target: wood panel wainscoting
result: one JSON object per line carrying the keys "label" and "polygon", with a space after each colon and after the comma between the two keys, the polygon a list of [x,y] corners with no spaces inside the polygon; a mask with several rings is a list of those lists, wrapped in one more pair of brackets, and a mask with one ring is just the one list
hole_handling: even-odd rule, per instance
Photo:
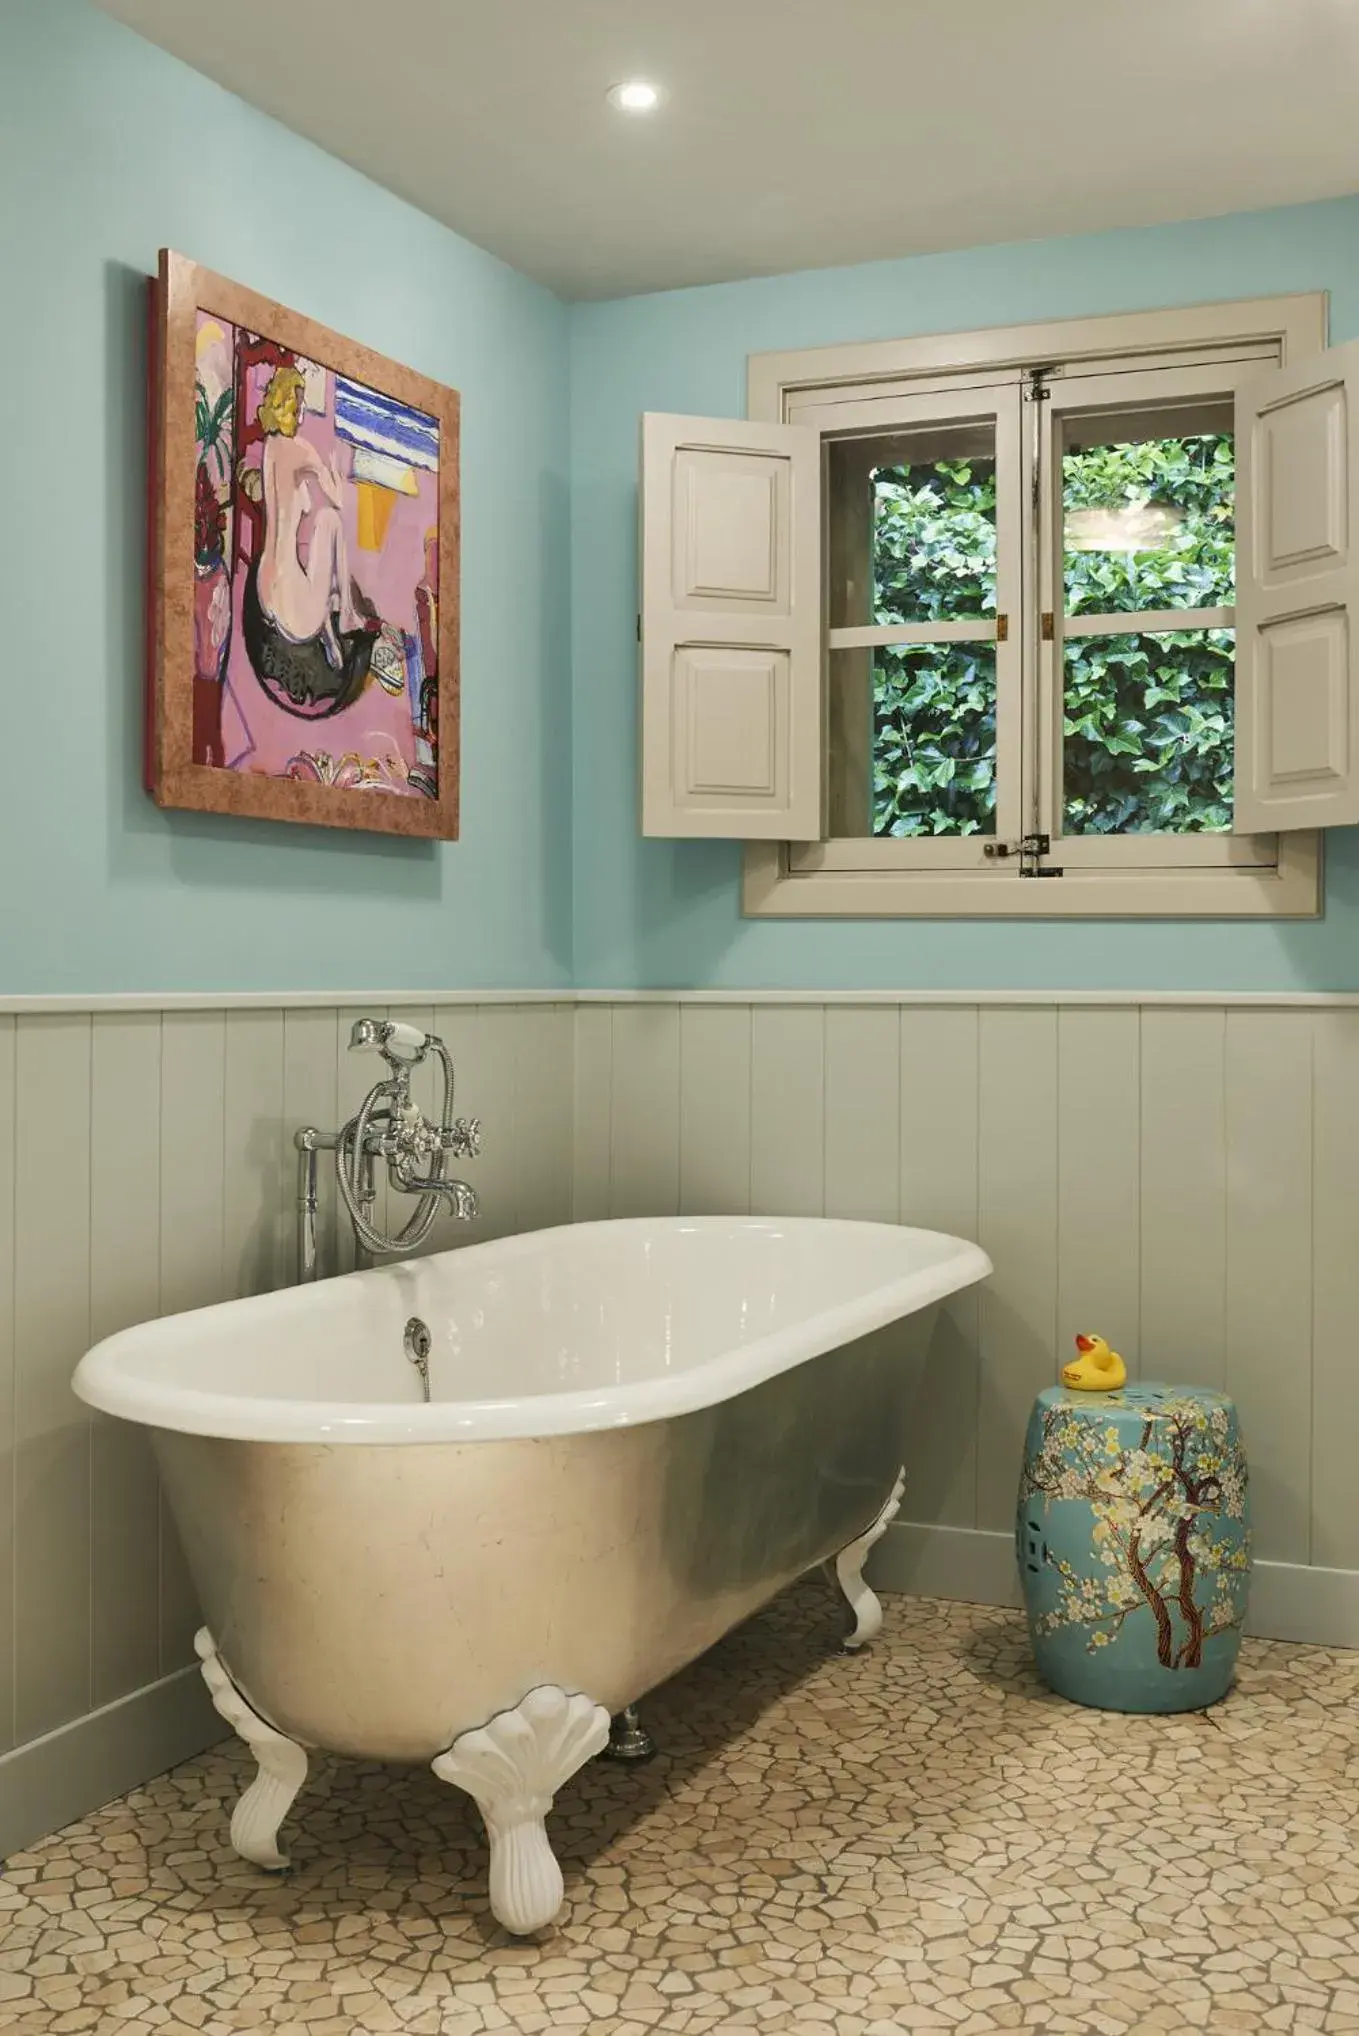
{"label": "wood panel wainscoting", "polygon": [[774,996],[583,1001],[577,1013],[575,1216],[722,1210],[852,1217],[920,1224],[977,1238],[995,1261],[994,1279],[950,1304],[926,1371],[913,1378],[905,1504],[874,1559],[879,1584],[993,1603],[1016,1602],[1012,1518],[1028,1406],[1083,1328],[1109,1336],[1135,1376],[1220,1386],[1238,1400],[1250,1455],[1257,1559],[1251,1630],[1282,1638],[1359,1647],[1359,1409],[1351,1358],[1359,1295],[1359,998],[1258,998]]}
{"label": "wood panel wainscoting", "polygon": [[[1359,1401],[1348,1374],[1352,1328],[1359,1311],[1359,998],[762,992],[628,993],[558,991],[397,996],[14,998],[0,1005],[0,1660],[0,1852],[25,1843],[192,1753],[221,1734],[192,1667],[193,1596],[143,1436],[85,1410],[68,1391],[71,1369],[89,1342],[135,1320],[284,1284],[294,1269],[294,1127],[338,1122],[374,1077],[370,1060],[346,1052],[351,1018],[380,1009],[445,1036],[458,1066],[458,1109],[484,1117],[487,1148],[472,1170],[485,1213],[471,1228],[440,1223],[428,1249],[569,1220],[660,1213],[821,1214],[918,1223],[977,1237],[995,1260],[995,1279],[950,1304],[926,1369],[912,1377],[907,1502],[876,1554],[877,1580],[888,1587],[999,1603],[1013,1600],[1012,1511],[1024,1417],[1078,1328],[1097,1328],[1119,1347],[1134,1374],[1224,1386],[1239,1401],[1251,1460],[1258,1558],[1252,1627],[1280,1637],[1359,1647]],[[325,1168],[322,1250],[349,1263]]]}
{"label": "wood panel wainscoting", "polygon": [[[296,1172],[291,1132],[301,1123],[335,1126],[382,1070],[372,1055],[347,1052],[351,1019],[381,1011],[443,1035],[456,1058],[459,1109],[486,1120],[485,1154],[475,1163],[484,1216],[456,1230],[459,1243],[570,1219],[573,1017],[557,1000],[387,1004],[374,996],[345,1007],[310,999],[173,1000],[157,1008],[153,999],[22,1000],[0,1018],[0,1663],[0,1855],[26,1844],[219,1739],[222,1728],[202,1689],[191,1642],[198,1614],[143,1431],[94,1414],[70,1393],[73,1366],[90,1342],[138,1320],[276,1287],[294,1278]],[[347,1226],[336,1223],[333,1169],[322,1168],[322,1267],[351,1266]],[[441,1218],[425,1250],[454,1242],[454,1225]]]}

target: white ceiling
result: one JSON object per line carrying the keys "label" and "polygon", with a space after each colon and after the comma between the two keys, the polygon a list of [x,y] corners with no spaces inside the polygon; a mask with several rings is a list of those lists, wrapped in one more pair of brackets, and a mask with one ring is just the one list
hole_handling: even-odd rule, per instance
{"label": "white ceiling", "polygon": [[[1220,213],[1359,190],[1359,0],[229,0],[99,0],[107,11],[480,244],[569,297],[599,297],[917,252]],[[609,84],[636,75],[662,83],[670,97],[660,114],[628,119],[605,103]]]}

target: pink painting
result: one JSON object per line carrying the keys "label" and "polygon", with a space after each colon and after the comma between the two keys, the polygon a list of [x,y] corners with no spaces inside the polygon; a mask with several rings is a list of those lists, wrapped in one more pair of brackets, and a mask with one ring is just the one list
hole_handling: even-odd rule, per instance
{"label": "pink painting", "polygon": [[199,306],[196,312],[192,763],[224,771],[430,801],[439,797],[437,624],[440,490],[439,419]]}

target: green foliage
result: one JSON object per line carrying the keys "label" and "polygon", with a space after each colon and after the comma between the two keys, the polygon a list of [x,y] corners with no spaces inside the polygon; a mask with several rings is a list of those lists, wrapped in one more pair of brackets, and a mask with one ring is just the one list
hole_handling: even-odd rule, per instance
{"label": "green foliage", "polygon": [[211,455],[221,479],[226,477],[229,450],[226,435],[233,405],[233,393],[231,389],[222,390],[215,402],[211,402],[202,382],[195,382],[195,426],[200,461],[206,463]]}
{"label": "green foliage", "polygon": [[[1234,637],[1223,631],[1076,639],[1066,651],[1064,828],[1073,833],[1185,832],[1230,829],[1232,813]],[[1229,605],[1234,601],[1234,449],[1231,437],[1207,435],[1069,452],[1062,463],[1065,509],[1115,508],[1148,500],[1178,509],[1182,521],[1153,552],[1068,552],[1066,564],[1067,611],[1072,614]]]}
{"label": "green foliage", "polygon": [[[1073,833],[1203,831],[1231,826],[1233,641],[1230,631],[1076,639],[1066,647],[1064,826]],[[1180,520],[1153,551],[1067,553],[1066,610],[1073,614],[1227,605],[1234,599],[1233,446],[1229,436],[1205,435],[1067,452],[1062,469],[1065,509],[1114,509],[1151,502],[1176,509]],[[972,834],[993,829],[995,794],[995,652],[989,644],[943,644],[879,649],[874,662],[874,833],[901,836]],[[874,560],[877,622],[972,619],[995,614],[995,470],[991,461],[964,459],[878,470],[875,479]]]}
{"label": "green foliage", "polygon": [[989,643],[883,647],[876,651],[873,678],[875,729],[874,754],[874,833],[880,835],[965,835],[990,830],[995,794],[995,651]]}
{"label": "green foliage", "polygon": [[[971,834],[991,829],[995,795],[995,651],[989,643],[881,647],[874,659],[874,834],[899,836]],[[942,460],[927,465],[878,470],[875,479],[874,545],[875,619],[878,623],[975,618],[995,614],[996,492],[994,461]]]}
{"label": "green foliage", "polygon": [[1066,665],[1064,827],[1069,833],[1193,832],[1231,829],[1232,809],[1234,633],[1228,630],[1078,639],[1068,647]]}
{"label": "green foliage", "polygon": [[1192,438],[1151,440],[1067,452],[1063,461],[1064,510],[1120,509],[1148,501],[1178,511],[1182,521],[1157,549],[1132,552],[1068,552],[1066,559],[1066,612],[1071,615],[1154,609],[1232,605],[1234,598],[1234,446],[1230,436],[1207,435]]}

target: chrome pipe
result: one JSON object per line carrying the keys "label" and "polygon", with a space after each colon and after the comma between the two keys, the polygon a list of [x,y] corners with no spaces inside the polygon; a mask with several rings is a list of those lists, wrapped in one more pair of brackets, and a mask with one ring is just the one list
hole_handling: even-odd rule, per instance
{"label": "chrome pipe", "polygon": [[294,1144],[298,1154],[297,1206],[298,1222],[297,1281],[301,1284],[312,1283],[318,1276],[318,1152],[337,1150],[339,1135],[322,1131],[315,1127],[303,1126],[294,1133]]}

